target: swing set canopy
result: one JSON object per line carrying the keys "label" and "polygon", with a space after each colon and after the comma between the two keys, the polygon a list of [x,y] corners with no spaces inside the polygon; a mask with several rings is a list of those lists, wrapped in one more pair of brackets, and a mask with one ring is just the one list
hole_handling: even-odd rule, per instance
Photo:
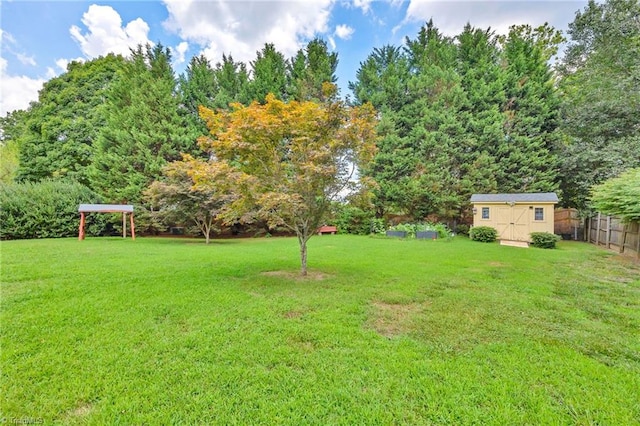
{"label": "swing set canopy", "polygon": [[86,212],[84,213],[93,212],[98,212],[107,213],[116,212],[129,213],[133,213],[134,206],[132,205],[103,204],[80,204],[77,212]]}

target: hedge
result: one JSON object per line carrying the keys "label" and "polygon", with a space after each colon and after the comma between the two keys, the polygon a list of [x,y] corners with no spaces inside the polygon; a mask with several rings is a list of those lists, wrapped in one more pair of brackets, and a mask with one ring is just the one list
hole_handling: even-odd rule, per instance
{"label": "hedge", "polygon": [[[0,240],[15,239],[54,238],[74,236],[78,234],[79,219],[78,206],[82,203],[101,203],[99,196],[83,185],[74,181],[53,180],[36,183],[24,183],[0,184]],[[105,230],[110,218],[105,215],[87,214],[86,235],[101,235]]]}

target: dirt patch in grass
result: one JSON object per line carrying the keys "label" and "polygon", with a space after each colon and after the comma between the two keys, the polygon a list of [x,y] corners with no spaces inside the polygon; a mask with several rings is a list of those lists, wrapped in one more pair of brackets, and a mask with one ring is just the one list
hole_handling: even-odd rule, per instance
{"label": "dirt patch in grass", "polygon": [[94,408],[93,404],[89,403],[82,403],[82,404],[71,410],[66,414],[69,419],[74,418],[82,418],[87,416],[93,412]]}
{"label": "dirt patch in grass", "polygon": [[489,262],[488,265],[494,267],[502,267],[507,266],[504,263],[495,261],[491,261],[493,262]]}
{"label": "dirt patch in grass", "polygon": [[284,319],[285,318],[290,319],[294,319],[299,318],[301,317],[303,313],[299,311],[288,311],[283,314]]}
{"label": "dirt patch in grass", "polygon": [[302,276],[298,271],[294,272],[290,271],[278,270],[280,271],[270,271],[262,272],[261,275],[266,276],[280,278],[297,281],[321,281],[326,279],[330,277],[329,275],[321,272],[313,271],[308,271],[306,276]]}
{"label": "dirt patch in grass", "polygon": [[412,330],[413,319],[423,311],[424,305],[420,303],[390,303],[377,301],[372,303],[373,311],[372,317],[367,324],[381,335],[389,338],[405,334]]}

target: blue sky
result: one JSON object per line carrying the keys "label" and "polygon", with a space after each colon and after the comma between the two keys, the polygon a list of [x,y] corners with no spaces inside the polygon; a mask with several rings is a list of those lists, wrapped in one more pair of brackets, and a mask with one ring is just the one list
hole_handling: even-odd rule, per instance
{"label": "blue sky", "polygon": [[339,54],[338,83],[344,96],[349,93],[347,83],[353,81],[360,62],[364,61],[373,48],[387,44],[402,45],[406,35],[413,39],[421,25],[431,18],[442,32],[452,36],[458,34],[466,22],[481,28],[490,27],[499,33],[505,33],[511,24],[528,24],[536,26],[547,22],[565,32],[576,13],[586,5],[586,1],[533,1],[511,0],[506,1],[360,0],[344,1],[336,0],[250,1],[246,0],[80,1],[36,1],[2,0],[0,4],[0,84],[0,116],[11,110],[27,108],[30,101],[37,99],[37,93],[45,81],[63,72],[70,60],[87,60],[112,52],[125,54],[139,43],[161,43],[173,50],[175,73],[180,74],[191,57],[203,53],[215,64],[224,53],[247,63],[255,58],[255,53],[267,42],[271,42],[288,58],[313,37],[320,36]]}

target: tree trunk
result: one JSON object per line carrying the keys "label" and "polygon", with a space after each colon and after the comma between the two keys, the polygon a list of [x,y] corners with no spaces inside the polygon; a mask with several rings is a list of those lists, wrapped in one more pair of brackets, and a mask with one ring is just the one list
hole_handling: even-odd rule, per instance
{"label": "tree trunk", "polygon": [[307,239],[309,238],[299,238],[300,247],[301,265],[301,275],[303,276],[307,276]]}
{"label": "tree trunk", "polygon": [[208,224],[207,222],[203,220],[202,222],[198,222],[201,232],[204,234],[205,238],[206,244],[209,244],[210,240],[210,235],[211,225],[210,221]]}

